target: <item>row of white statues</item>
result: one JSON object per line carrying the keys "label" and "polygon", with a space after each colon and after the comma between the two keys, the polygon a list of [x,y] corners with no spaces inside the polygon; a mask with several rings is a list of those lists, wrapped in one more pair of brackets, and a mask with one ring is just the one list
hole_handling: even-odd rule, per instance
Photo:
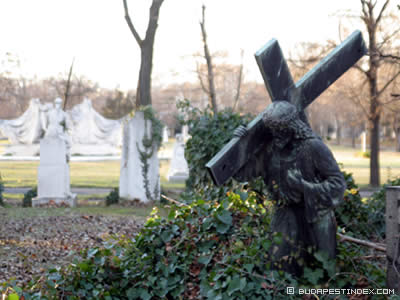
{"label": "row of white statues", "polygon": [[[69,166],[71,141],[68,132],[70,124],[67,113],[61,109],[62,100],[57,98],[41,120],[41,127],[44,132],[44,136],[40,143],[40,162],[38,170],[38,195],[33,201],[33,206],[47,205],[52,201],[56,204],[64,204],[71,207],[76,206],[76,195],[71,193],[70,184]],[[123,144],[121,161],[119,197],[131,200],[136,199],[144,203],[160,198],[160,186],[159,165],[157,151],[150,151],[152,154],[147,161],[148,167],[147,173],[142,171],[144,166],[139,151],[145,151],[142,143],[144,135],[149,136],[151,131],[151,121],[145,120],[143,112],[137,112],[124,126]],[[178,135],[174,150],[174,154],[171,161],[171,168],[168,176],[170,180],[185,180],[188,172],[187,164],[184,158],[184,145],[182,136]]]}
{"label": "row of white statues", "polygon": [[[48,129],[46,123],[51,122],[50,118],[59,117],[63,117],[70,136],[70,142],[74,144],[108,144],[118,146],[122,146],[122,125],[124,118],[114,120],[105,118],[93,108],[91,100],[87,99],[70,110],[64,112],[61,107],[62,102],[59,97],[54,103],[48,103],[42,104],[39,99],[32,99],[27,110],[18,118],[10,120],[0,120],[0,130],[3,136],[5,136],[10,140],[11,144],[30,144],[39,143],[40,139]],[[51,112],[55,116],[50,116]]]}

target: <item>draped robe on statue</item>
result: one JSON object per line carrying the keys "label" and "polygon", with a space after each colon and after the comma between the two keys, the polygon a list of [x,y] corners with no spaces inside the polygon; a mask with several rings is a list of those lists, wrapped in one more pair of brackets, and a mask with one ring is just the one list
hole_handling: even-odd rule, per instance
{"label": "draped robe on statue", "polygon": [[[239,181],[249,181],[255,177],[262,176],[272,199],[276,204],[276,208],[271,225],[271,231],[281,233],[282,242],[271,247],[269,253],[273,262],[283,269],[293,274],[301,274],[303,262],[310,259],[309,252],[304,250],[311,247],[315,251],[325,251],[331,259],[336,256],[336,223],[333,208],[342,202],[345,183],[343,176],[331,152],[323,142],[310,131],[306,136],[292,139],[284,149],[278,151],[273,144],[268,146],[268,149],[263,149],[246,164],[234,177]],[[288,170],[297,170],[302,176],[303,188],[297,189],[291,187],[288,178]]]}

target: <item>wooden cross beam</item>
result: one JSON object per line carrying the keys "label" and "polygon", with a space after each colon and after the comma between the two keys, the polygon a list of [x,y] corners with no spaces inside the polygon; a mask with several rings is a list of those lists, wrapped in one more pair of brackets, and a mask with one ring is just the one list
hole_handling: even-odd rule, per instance
{"label": "wooden cross beam", "polygon": [[[287,64],[277,40],[273,39],[266,44],[263,48],[256,52],[255,56],[267,89],[272,101],[283,100],[288,101],[295,105],[298,109],[301,112],[335,81],[361,58],[367,51],[365,44],[360,31],[355,31],[341,44],[332,51],[301,79],[296,83],[294,83]],[[266,145],[271,140],[271,136],[262,121],[262,112],[252,121],[248,124],[247,128],[248,134],[240,138],[235,137],[220,150],[206,165],[215,184],[219,186],[223,184],[230,178],[256,153]]]}

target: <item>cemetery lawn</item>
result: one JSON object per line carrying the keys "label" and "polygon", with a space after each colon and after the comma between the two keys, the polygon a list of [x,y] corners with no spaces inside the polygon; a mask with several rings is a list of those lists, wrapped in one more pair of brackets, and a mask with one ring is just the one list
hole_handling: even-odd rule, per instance
{"label": "cemetery lawn", "polygon": [[[70,163],[71,175],[71,187],[107,188],[113,188],[118,187],[119,183],[120,161],[77,162],[73,161]],[[0,172],[3,180],[6,187],[34,187],[37,183],[37,173],[38,161],[0,161]],[[341,146],[329,145],[337,161],[342,164],[345,171],[353,173],[354,178],[357,184],[364,187],[368,185],[369,177],[369,159],[362,156],[359,150]],[[389,178],[393,179],[400,176],[400,153],[385,151],[381,151],[380,157],[381,173],[381,182],[384,183]],[[169,161],[165,160],[160,160],[160,175],[162,188],[167,189],[184,189],[184,183],[169,183],[166,178],[169,167]]]}
{"label": "cemetery lawn", "polygon": [[[369,182],[369,169],[370,159],[362,156],[362,154],[359,149],[355,149],[341,146],[329,145],[338,163],[342,165],[344,170],[350,173],[352,173],[356,183],[361,187],[366,187]],[[392,180],[400,176],[400,152],[386,151],[380,151],[380,166],[381,184],[385,183],[388,179]]]}
{"label": "cemetery lawn", "polygon": [[[120,165],[120,160],[116,161],[77,162],[75,161],[70,162],[71,187],[111,188],[115,188],[119,186]],[[0,161],[0,173],[5,186],[8,187],[33,187],[37,185],[37,169],[40,161]],[[160,174],[161,184],[163,188],[181,189],[185,188],[183,183],[169,183],[166,178],[169,167],[169,162],[165,160],[160,160]]]}

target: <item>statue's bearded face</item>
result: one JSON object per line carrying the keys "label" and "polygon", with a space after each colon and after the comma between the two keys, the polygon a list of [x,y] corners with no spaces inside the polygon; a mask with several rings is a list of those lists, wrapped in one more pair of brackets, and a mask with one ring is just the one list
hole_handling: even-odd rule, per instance
{"label": "statue's bearded face", "polygon": [[279,149],[281,150],[282,149],[289,143],[292,138],[293,134],[291,130],[287,127],[285,128],[274,128],[272,131],[274,145]]}

